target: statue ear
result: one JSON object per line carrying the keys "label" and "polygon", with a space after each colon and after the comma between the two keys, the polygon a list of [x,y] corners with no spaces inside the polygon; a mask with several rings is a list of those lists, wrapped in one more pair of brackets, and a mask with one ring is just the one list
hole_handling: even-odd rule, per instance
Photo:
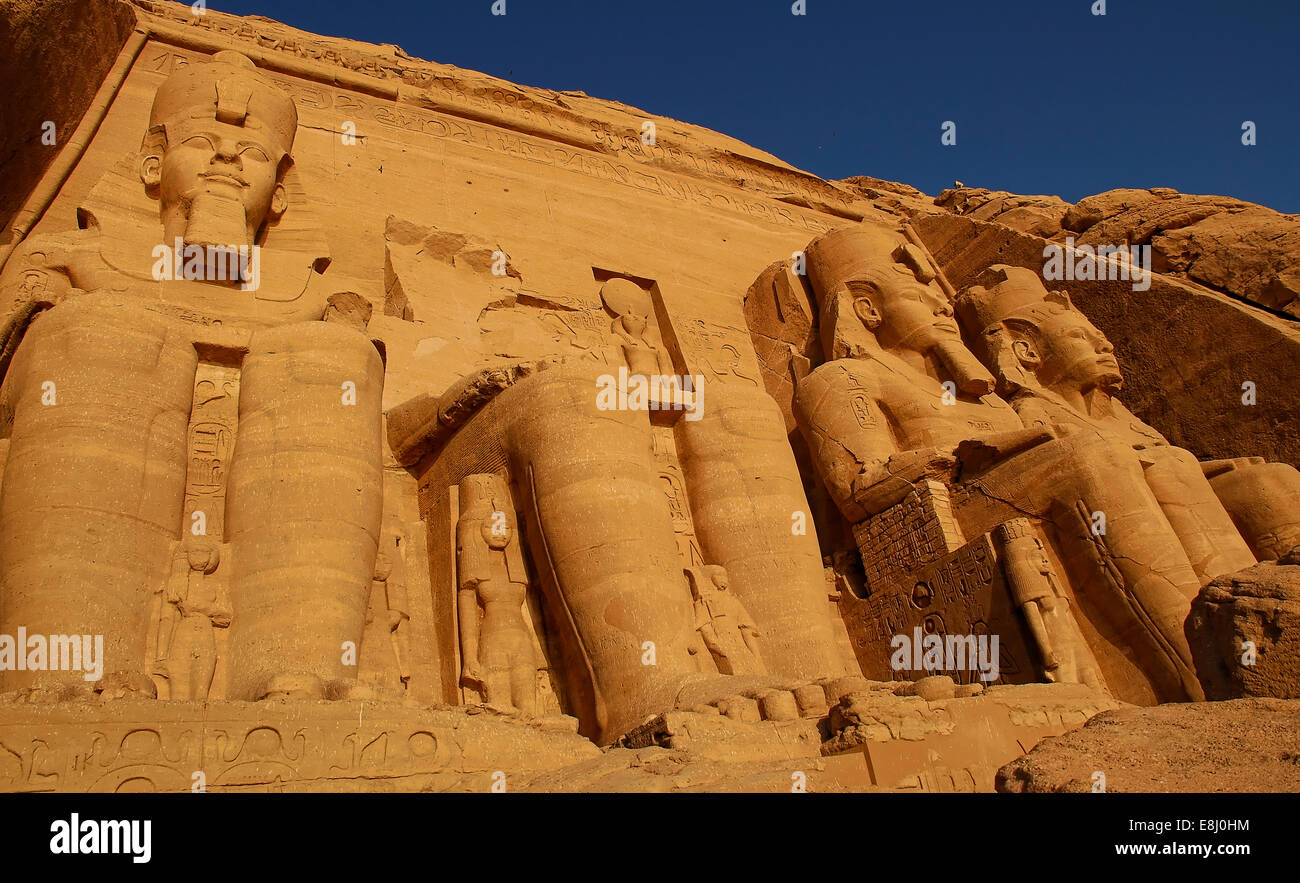
{"label": "statue ear", "polygon": [[853,309],[855,314],[867,329],[874,333],[882,323],[882,316],[871,298],[876,294],[874,286],[864,283],[856,283],[843,287],[852,299]]}
{"label": "statue ear", "polygon": [[1025,338],[1016,338],[1012,344],[1012,350],[1020,364],[1031,371],[1035,370],[1042,364],[1042,359],[1031,341]]}
{"label": "statue ear", "polygon": [[158,155],[146,155],[141,158],[139,169],[139,175],[146,188],[150,190],[157,187],[161,182],[161,168],[162,158]]}
{"label": "statue ear", "polygon": [[161,174],[162,156],[167,144],[166,127],[160,124],[152,127],[147,132],[141,145],[140,154],[139,176],[148,190],[153,190],[161,183]]}
{"label": "statue ear", "polygon": [[270,213],[273,218],[277,219],[283,215],[288,207],[287,191],[283,183],[277,182],[272,197],[270,209]]}

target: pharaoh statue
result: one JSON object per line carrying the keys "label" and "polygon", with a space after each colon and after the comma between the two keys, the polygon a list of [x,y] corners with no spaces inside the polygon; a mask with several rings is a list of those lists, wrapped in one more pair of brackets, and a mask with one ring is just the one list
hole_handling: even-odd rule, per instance
{"label": "pharaoh statue", "polygon": [[539,663],[534,634],[527,621],[526,600],[529,586],[518,537],[508,512],[513,509],[503,483],[494,475],[473,475],[460,482],[460,517],[456,530],[458,581],[457,603],[462,659],[461,685],[477,690],[487,704],[531,716],[537,707],[537,675]]}
{"label": "pharaoh statue", "polygon": [[1070,301],[1067,293],[1047,290],[1036,273],[1028,269],[998,265],[989,269],[990,284],[973,286],[958,300],[958,311],[972,347],[997,378],[1000,393],[1015,408],[1027,426],[1048,426],[1058,435],[1084,433],[1111,438],[1131,445],[1142,466],[1143,474],[1202,582],[1248,567],[1260,559],[1278,559],[1300,544],[1300,472],[1288,464],[1266,463],[1256,458],[1198,463],[1193,453],[1171,445],[1159,432],[1134,416],[1116,397],[1124,381],[1110,342]]}
{"label": "pharaoh statue", "polygon": [[[818,541],[813,531],[791,529],[810,512],[780,410],[772,398],[754,387],[709,379],[690,396],[672,397],[668,411],[610,405],[599,396],[617,366],[637,372],[685,369],[686,358],[659,342],[675,336],[649,327],[649,296],[624,279],[604,282],[602,299],[616,319],[604,364],[585,357],[554,360],[535,370],[484,370],[437,397],[420,397],[388,413],[389,438],[399,462],[418,465],[422,492],[436,498],[476,473],[497,472],[516,494],[520,530],[555,632],[550,636],[566,661],[564,691],[585,735],[606,744],[660,712],[720,700],[735,693],[737,677],[699,671],[695,602],[683,568],[710,563],[726,570],[728,586],[763,634],[763,663],[771,677],[793,683],[843,675],[845,665],[835,641]],[[462,551],[493,542],[476,528],[464,527]],[[457,584],[463,600],[473,597],[461,575]]]}
{"label": "pharaoh statue", "polygon": [[[106,678],[141,696],[155,693],[146,668],[152,592],[167,578],[171,546],[183,533],[222,545],[221,569],[232,607],[225,698],[344,695],[356,676],[340,648],[361,638],[380,524],[382,359],[366,333],[357,295],[332,292],[322,274],[329,262],[291,163],[298,114],[290,97],[237,52],[221,51],[206,63],[180,66],[157,88],[138,159],[106,173],[78,211],[79,230],[28,239],[8,262],[0,289],[12,302],[1,349],[7,359],[0,403],[11,452],[0,504],[0,630],[104,634]],[[25,671],[0,674],[3,690],[76,685],[79,673]],[[35,274],[44,281],[35,289],[17,284]]]}
{"label": "pharaoh statue", "polygon": [[1130,446],[1107,437],[1080,434],[1062,435],[1049,426],[1026,426],[1014,409],[994,393],[994,378],[962,342],[950,302],[926,256],[895,230],[861,224],[822,235],[806,249],[808,277],[819,304],[823,348],[828,361],[799,381],[793,409],[817,470],[843,516],[855,526],[865,560],[875,550],[862,546],[863,526],[919,491],[944,495],[954,527],[969,537],[986,533],[1016,516],[1030,517],[1041,527],[1079,603],[1075,609],[1096,629],[1094,650],[1111,690],[1121,698],[1144,703],[1203,698],[1182,626],[1201,582],[1146,481]]}
{"label": "pharaoh statue", "polygon": [[229,598],[220,576],[216,575],[221,559],[220,547],[206,538],[189,536],[177,545],[161,601],[153,672],[163,680],[158,697],[179,700],[208,698],[216,668],[217,654],[214,630],[230,627],[232,614]]}
{"label": "pharaoh statue", "polygon": [[691,568],[686,571],[694,600],[696,628],[718,671],[728,675],[761,675],[767,673],[762,661],[758,640],[761,634],[741,602],[729,592],[725,569],[714,564],[698,568]]}

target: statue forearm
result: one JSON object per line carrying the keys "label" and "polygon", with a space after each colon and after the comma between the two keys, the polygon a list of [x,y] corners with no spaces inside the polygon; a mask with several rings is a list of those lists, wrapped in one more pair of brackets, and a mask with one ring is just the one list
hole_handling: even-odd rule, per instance
{"label": "statue forearm", "polygon": [[480,624],[476,589],[472,586],[463,587],[458,594],[458,607],[460,630],[460,639],[463,665],[477,664],[478,660]]}
{"label": "statue forearm", "polygon": [[879,513],[902,501],[912,489],[915,483],[929,477],[949,480],[953,479],[956,461],[953,451],[938,447],[934,447],[898,453],[866,465],[852,483],[852,501],[863,510],[863,518]]}

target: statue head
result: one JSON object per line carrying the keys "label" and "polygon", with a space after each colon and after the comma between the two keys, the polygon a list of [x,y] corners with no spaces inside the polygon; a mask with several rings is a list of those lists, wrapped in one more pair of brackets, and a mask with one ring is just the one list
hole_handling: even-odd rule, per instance
{"label": "statue head", "polygon": [[476,523],[479,535],[489,548],[499,551],[509,546],[513,539],[514,530],[511,524],[509,510],[512,505],[508,491],[503,480],[497,475],[485,473],[466,476],[459,484],[460,504],[460,517],[469,530]]}
{"label": "statue head", "polygon": [[1114,395],[1121,389],[1123,378],[1110,341],[1082,313],[1075,309],[1065,291],[1048,291],[1036,272],[1025,268],[997,265],[987,270],[985,284],[973,286],[958,299],[958,312],[975,348],[1006,392],[1012,393],[1024,387],[1067,388],[1083,392],[1098,390]]}
{"label": "statue head", "polygon": [[702,567],[694,567],[685,569],[692,595],[695,600],[701,600],[707,597],[727,590],[729,585],[726,569],[720,565],[706,565]]}
{"label": "statue head", "polygon": [[191,571],[210,574],[216,570],[220,562],[220,548],[213,542],[205,538],[192,536],[186,538],[184,545],[185,556]]}
{"label": "statue head", "polygon": [[259,73],[249,58],[230,50],[218,52],[210,62],[179,67],[158,89],[151,110],[149,128],[141,148],[140,176],[147,189],[160,199],[162,218],[168,237],[180,236],[187,245],[228,247],[251,246],[265,222],[279,217],[288,207],[283,177],[288,168],[297,124],[297,111],[291,98]]}
{"label": "statue head", "polygon": [[612,312],[628,334],[635,339],[643,338],[649,323],[650,304],[648,294],[633,281],[623,278],[611,278],[601,287],[601,299],[605,307]]}
{"label": "statue head", "polygon": [[374,570],[374,580],[379,581],[384,581],[388,580],[392,572],[392,561],[386,552],[380,551],[376,556]]}
{"label": "statue head", "polygon": [[991,379],[964,347],[949,298],[937,282],[937,274],[926,255],[896,230],[864,224],[832,231],[813,241],[805,250],[807,273],[821,310],[824,351],[833,358],[860,355],[874,347],[898,355],[912,353],[931,356],[942,362],[963,392],[980,395],[991,391]]}
{"label": "statue head", "polygon": [[494,499],[491,503],[487,518],[482,523],[481,532],[489,548],[498,551],[505,549],[509,545],[512,538],[512,533],[508,514],[504,508],[500,508],[500,504]]}

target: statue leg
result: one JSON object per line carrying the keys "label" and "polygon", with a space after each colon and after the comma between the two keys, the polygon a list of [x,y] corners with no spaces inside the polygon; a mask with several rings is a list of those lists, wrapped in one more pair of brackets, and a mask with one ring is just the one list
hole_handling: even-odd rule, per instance
{"label": "statue leg", "polygon": [[211,672],[215,667],[215,659],[205,680],[204,676],[205,660],[205,649],[209,650],[209,657],[215,652],[214,648],[205,648],[203,643],[213,644],[210,622],[207,617],[185,616],[177,625],[169,666],[171,686],[171,699],[180,700],[207,699],[207,688],[211,682]]}
{"label": "statue leg", "polygon": [[596,372],[559,367],[534,375],[501,394],[491,405],[515,414],[505,435],[513,475],[522,489],[530,547],[548,595],[562,620],[570,622],[595,690],[595,721],[584,721],[584,730],[604,745],[651,715],[669,709],[683,680],[696,675],[688,651],[693,631],[692,599],[682,571],[667,500],[659,485],[653,463],[651,429],[647,412],[596,409]]}
{"label": "statue leg", "polygon": [[[227,526],[232,552],[229,698],[256,700],[268,694],[322,695],[333,682],[354,683],[379,537],[382,499],[381,410],[383,367],[378,353],[365,335],[340,325],[310,322],[256,332],[243,365],[237,436],[228,491]],[[352,665],[345,661],[345,645],[350,645]]]}
{"label": "statue leg", "polygon": [[511,689],[510,693],[513,706],[522,714],[531,716],[536,713],[537,668],[533,660],[533,651],[530,635],[523,633],[516,638],[510,671]]}
{"label": "statue leg", "polygon": [[1178,536],[1202,584],[1217,576],[1238,571],[1258,562],[1206,478],[1199,463],[1189,451],[1174,447],[1158,447],[1138,452],[1139,459],[1151,462],[1145,469],[1145,477],[1172,528]]}
{"label": "statue leg", "polygon": [[[182,327],[152,313],[97,295],[83,295],[62,303],[37,317],[16,354],[4,383],[4,399],[14,409],[11,442],[0,505],[0,633],[15,635],[20,625],[30,634],[103,635],[103,673],[128,689],[153,695],[146,657],[153,596],[166,578],[170,545],[181,528],[186,469],[186,436],[198,357]],[[52,685],[92,686],[80,671],[6,671],[0,674],[0,690]]]}
{"label": "statue leg", "polygon": [[209,696],[216,666],[216,653],[215,638],[210,620],[205,616],[196,625],[195,659],[193,664],[191,698],[205,701]]}
{"label": "statue leg", "polygon": [[698,421],[678,420],[676,434],[696,531],[706,562],[725,567],[732,588],[758,626],[771,675],[814,678],[841,675],[844,668],[837,651],[828,607],[826,578],[811,513],[778,406],[764,391],[740,385],[706,381],[703,417]]}
{"label": "statue leg", "polygon": [[505,709],[513,708],[512,698],[510,661],[505,655],[494,648],[487,648],[481,653],[484,690],[483,700],[487,703]]}
{"label": "statue leg", "polygon": [[1129,446],[1088,436],[1073,436],[1039,445],[973,479],[971,484],[988,496],[1050,521],[1072,582],[1103,614],[1126,648],[1136,655],[1159,701],[1203,699],[1183,627],[1200,582],[1145,479],[1142,469]]}
{"label": "statue leg", "polygon": [[1211,486],[1256,555],[1261,560],[1276,560],[1300,546],[1300,471],[1288,464],[1275,462],[1269,463],[1248,459],[1232,462],[1232,467],[1211,478]]}

